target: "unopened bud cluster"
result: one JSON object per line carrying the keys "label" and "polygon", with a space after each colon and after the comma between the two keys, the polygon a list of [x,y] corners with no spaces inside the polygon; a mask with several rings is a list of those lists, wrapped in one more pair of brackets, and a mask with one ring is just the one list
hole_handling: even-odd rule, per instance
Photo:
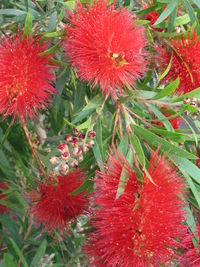
{"label": "unopened bud cluster", "polygon": [[185,111],[185,115],[188,116],[194,120],[197,120],[200,116],[200,101],[198,99],[194,98],[185,98],[184,101],[185,104],[188,104],[193,107],[198,111],[195,112]]}
{"label": "unopened bud cluster", "polygon": [[70,167],[73,168],[77,168],[79,164],[83,159],[83,154],[87,152],[92,148],[94,144],[94,140],[93,140],[96,136],[96,132],[92,130],[88,133],[87,138],[86,136],[83,132],[79,132],[76,128],[73,131],[73,135],[68,135],[65,137],[65,141],[59,144],[57,148],[57,149],[59,153],[59,157],[53,156],[50,160],[50,162],[54,165],[58,165],[55,167],[55,171],[58,172],[65,174],[69,171]]}

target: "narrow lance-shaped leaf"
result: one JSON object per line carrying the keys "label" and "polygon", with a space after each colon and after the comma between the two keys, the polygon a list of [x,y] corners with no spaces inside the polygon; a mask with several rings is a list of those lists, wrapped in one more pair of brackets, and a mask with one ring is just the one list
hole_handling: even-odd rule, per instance
{"label": "narrow lance-shaped leaf", "polygon": [[30,265],[30,267],[32,267],[36,265],[37,263],[38,265],[39,260],[44,256],[47,246],[47,241],[45,240],[43,240],[36,253]]}
{"label": "narrow lance-shaped leaf", "polygon": [[32,34],[32,15],[30,11],[28,11],[25,22],[24,31],[25,36],[31,36]]}
{"label": "narrow lance-shaped leaf", "polygon": [[179,77],[174,81],[172,82],[168,85],[160,92],[154,97],[153,98],[153,99],[157,100],[155,99],[160,99],[164,97],[168,96],[172,93],[178,88],[180,81]]}
{"label": "narrow lance-shaped leaf", "polygon": [[190,2],[191,1],[185,0],[184,1],[184,3],[187,11],[190,17],[192,25],[193,24],[195,23],[196,25],[196,30],[199,35],[200,33],[200,25],[198,20],[196,16],[193,8]]}
{"label": "narrow lance-shaped leaf", "polygon": [[153,26],[156,26],[166,19],[174,10],[176,7],[178,3],[177,4],[177,0],[172,0],[167,6],[165,10],[164,10],[156,21]]}
{"label": "narrow lance-shaped leaf", "polygon": [[196,156],[190,153],[183,149],[178,147],[158,136],[152,133],[148,130],[136,125],[133,126],[136,134],[145,140],[152,146],[156,148],[161,145],[161,151],[166,152],[168,152],[168,155],[173,156],[171,155],[175,156],[184,157],[190,159],[196,159]]}
{"label": "narrow lance-shaped leaf", "polygon": [[10,240],[14,249],[19,257],[24,267],[28,267],[28,264],[23,255],[21,251],[15,242],[11,237]]}

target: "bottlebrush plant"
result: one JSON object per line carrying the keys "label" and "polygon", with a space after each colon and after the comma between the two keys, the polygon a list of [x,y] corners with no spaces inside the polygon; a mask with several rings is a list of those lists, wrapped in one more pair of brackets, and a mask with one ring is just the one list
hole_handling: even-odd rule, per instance
{"label": "bottlebrush plant", "polygon": [[1,0],[0,6],[0,267],[36,267],[59,266],[78,267],[175,267],[200,267],[200,163],[200,89],[199,85],[200,67],[199,50],[200,39],[199,0],[147,0],[119,1],[97,0],[87,1],[73,0],[65,1],[29,0],[7,1]]}

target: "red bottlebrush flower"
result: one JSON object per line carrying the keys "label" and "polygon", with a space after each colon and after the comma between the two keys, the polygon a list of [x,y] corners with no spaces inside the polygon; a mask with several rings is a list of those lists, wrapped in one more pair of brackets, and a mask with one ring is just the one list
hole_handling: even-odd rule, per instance
{"label": "red bottlebrush flower", "polygon": [[184,94],[189,92],[199,87],[200,87],[200,39],[194,31],[192,34],[192,38],[189,37],[189,32],[187,36],[183,35],[181,40],[176,39],[169,41],[173,51],[173,55],[169,51],[165,49],[161,49],[157,52],[161,55],[159,55],[160,66],[163,70],[167,68],[172,55],[173,56],[172,61],[171,67],[165,79],[170,81],[175,80],[178,76],[180,79],[180,83],[178,88],[175,92],[180,95],[180,94]]}
{"label": "red bottlebrush flower", "polygon": [[[193,243],[192,239],[194,236],[189,234],[184,238],[183,243],[182,241],[184,248],[185,246],[185,251],[182,255],[180,259],[180,264],[183,264],[183,266],[198,267],[200,266],[200,251],[199,253],[200,245],[200,241],[199,241],[198,245],[199,247],[195,247]],[[200,240],[200,226],[198,226],[197,229],[198,239]]]}
{"label": "red bottlebrush flower", "polygon": [[74,220],[83,212],[86,208],[87,199],[84,192],[82,192],[76,195],[70,195],[74,190],[81,186],[84,180],[84,173],[78,169],[73,172],[68,173],[65,175],[58,176],[56,179],[49,184],[40,184],[38,190],[34,190],[28,195],[31,200],[31,212],[34,216],[36,221],[43,224],[43,227],[51,232],[52,230],[56,232],[59,228],[64,234],[64,229],[67,230],[67,222]]}
{"label": "red bottlebrush flower", "polygon": [[[7,199],[5,195],[5,194],[2,193],[2,190],[7,190],[8,188],[8,184],[5,182],[1,182],[0,185],[0,200],[8,201],[7,200]],[[0,214],[2,214],[7,213],[9,209],[4,205],[2,204],[0,204]]]}
{"label": "red bottlebrush flower", "polygon": [[[172,164],[163,157],[158,156],[158,151],[151,155],[148,171],[156,185],[151,182],[144,173],[143,178],[143,184],[139,182],[135,174],[134,170],[122,157],[118,155],[119,162],[113,155],[106,166],[107,173],[100,173],[96,181],[97,187],[97,191],[94,197],[94,202],[98,207],[92,218],[91,224],[96,230],[90,234],[88,243],[86,250],[90,257],[91,263],[95,266],[121,267],[158,266],[162,266],[159,264],[167,264],[173,260],[176,256],[176,249],[182,246],[177,240],[185,235],[187,228],[182,224],[185,215],[182,209],[185,203],[180,199],[179,195],[183,195],[184,187],[183,181]],[[123,193],[116,199],[117,190],[122,171],[128,182]],[[126,185],[122,184],[123,188]]]}
{"label": "red bottlebrush flower", "polygon": [[102,92],[106,92],[107,95],[114,94],[115,90],[122,94],[122,88],[128,86],[134,87],[136,79],[140,79],[146,69],[147,62],[145,57],[146,53],[144,50],[146,43],[143,30],[141,27],[136,27],[131,13],[126,9],[114,9],[114,5],[109,6],[107,1],[99,0],[86,8],[82,5],[78,3],[76,10],[67,17],[69,23],[66,27],[66,37],[64,43],[65,50],[70,62],[76,69],[80,78],[93,83],[93,86],[99,85]]}
{"label": "red bottlebrush flower", "polygon": [[157,11],[155,10],[152,12],[148,13],[145,17],[146,19],[150,21],[150,25],[152,26],[157,20],[159,16]]}
{"label": "red bottlebrush flower", "polygon": [[43,55],[39,54],[46,50],[47,46],[46,44],[40,44],[40,38],[25,37],[21,32],[10,36],[5,36],[0,39],[0,113],[5,117],[12,115],[14,119],[18,119],[23,123],[28,115],[31,120],[36,116],[37,112],[47,106],[50,100],[50,95],[54,93],[55,89],[51,86],[50,82],[52,82],[54,78],[53,74],[50,72],[50,68],[48,62],[49,55]]}
{"label": "red bottlebrush flower", "polygon": [[[149,12],[150,13],[144,15],[144,17],[145,19],[150,21],[150,25],[152,26],[157,20],[159,16],[158,12],[156,11],[158,10],[153,10],[155,11]],[[137,0],[136,1],[143,9],[147,9],[150,8],[154,6],[153,0],[151,1],[152,0],[148,1],[149,0],[145,1]],[[161,30],[159,29],[158,29],[159,31]],[[167,17],[166,20],[168,19]]]}

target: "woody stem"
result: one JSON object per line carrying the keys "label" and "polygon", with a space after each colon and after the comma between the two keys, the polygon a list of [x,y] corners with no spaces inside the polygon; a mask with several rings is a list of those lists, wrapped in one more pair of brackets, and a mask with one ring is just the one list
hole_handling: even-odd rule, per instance
{"label": "woody stem", "polygon": [[36,149],[33,144],[30,137],[28,130],[24,122],[23,127],[24,131],[26,135],[26,137],[28,141],[30,147],[33,155],[38,164],[39,167],[42,174],[47,181],[48,179],[48,178],[43,165],[38,156]]}

